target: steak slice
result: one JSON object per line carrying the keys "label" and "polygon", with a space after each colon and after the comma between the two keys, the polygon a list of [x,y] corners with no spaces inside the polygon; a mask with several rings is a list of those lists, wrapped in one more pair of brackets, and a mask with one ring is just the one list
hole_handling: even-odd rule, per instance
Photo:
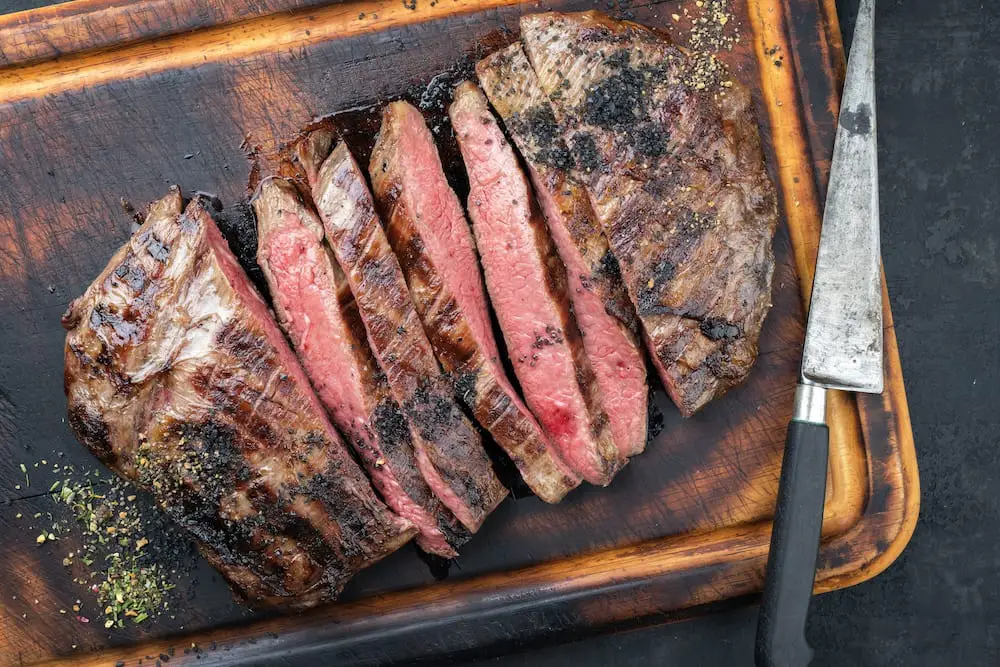
{"label": "steak slice", "polygon": [[266,278],[280,324],[290,338],[306,372],[336,426],[352,446],[388,507],[418,527],[417,544],[424,550],[446,558],[456,557],[456,549],[470,536],[431,491],[419,472],[407,424],[369,347],[363,323],[346,278],[323,239],[323,227],[317,216],[302,200],[299,190],[287,179],[271,177],[262,181],[252,203],[258,221],[258,262]]}
{"label": "steak slice", "polygon": [[197,539],[204,556],[250,599],[292,607],[307,607],[333,598],[353,574],[397,549],[414,535],[416,529],[382,504],[330,424],[295,357],[264,304],[240,268],[201,198],[194,199],[183,213],[180,191],[176,188],[153,206],[147,219],[82,297],[74,300],[66,314],[65,382],[70,424],[79,439],[113,470],[149,490],[167,513]]}
{"label": "steak slice", "polygon": [[565,270],[554,249],[528,183],[511,148],[493,116],[481,91],[470,81],[457,86],[449,113],[470,181],[469,208],[485,274],[487,287],[527,402],[568,465],[591,484],[607,485],[622,463],[613,439],[596,381],[571,312]]}
{"label": "steak slice", "polygon": [[501,118],[525,161],[552,238],[566,268],[573,308],[587,354],[591,360],[615,441],[622,456],[632,456],[643,451],[646,441],[648,391],[646,381],[646,364],[637,338],[638,326],[634,310],[621,280],[617,263],[591,207],[585,188],[570,177],[572,157],[560,134],[548,99],[542,91],[519,42],[479,62],[476,69],[481,84],[493,107]]}
{"label": "steak slice", "polygon": [[[355,296],[373,353],[385,373],[393,395],[410,424],[418,466],[430,488],[469,531],[476,532],[487,515],[505,498],[508,492],[497,479],[477,432],[455,401],[453,385],[442,374],[414,306],[401,269],[378,218],[365,179],[345,144],[340,143],[316,171],[313,193],[326,236]],[[317,164],[320,154],[306,150],[301,156],[303,163]]]}
{"label": "steak slice", "polygon": [[557,502],[580,481],[563,462],[536,421],[510,384],[499,358],[473,241],[461,204],[446,180],[434,141],[419,110],[406,102],[395,102],[385,106],[381,128],[371,158],[369,171],[388,237],[403,268],[412,297],[440,364],[455,377],[459,397],[517,466],[529,487],[546,502]]}
{"label": "steak slice", "polygon": [[770,305],[773,265],[772,239],[777,221],[777,197],[763,161],[760,139],[748,90],[733,82],[730,89],[707,86],[687,53],[654,30],[592,12],[573,14],[548,13],[521,17],[523,43],[540,85],[552,103],[576,162],[574,173],[587,187],[595,212],[605,232],[643,326],[654,362],[669,394],[683,415],[689,415],[746,378],[756,359],[760,328]]}

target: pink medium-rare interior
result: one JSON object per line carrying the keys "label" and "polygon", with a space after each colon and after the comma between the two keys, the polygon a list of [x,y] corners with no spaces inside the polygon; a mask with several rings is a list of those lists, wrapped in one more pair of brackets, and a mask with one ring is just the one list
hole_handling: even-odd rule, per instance
{"label": "pink medium-rare interior", "polygon": [[[370,236],[365,257],[359,256],[355,266],[342,265],[352,281],[352,289],[358,301],[370,341],[375,340],[368,317],[385,318],[394,323],[416,323],[411,325],[401,324],[410,343],[408,351],[397,345],[399,337],[381,348],[373,341],[372,347],[399,403],[403,405],[414,400],[414,394],[421,383],[441,373],[415,310],[402,272],[376,214],[372,197],[363,174],[346,145],[341,143],[326,160],[320,172],[315,199],[328,235],[362,237],[361,230],[369,230]],[[419,430],[411,428],[415,456],[425,482],[448,509],[472,532],[478,529],[478,523],[471,514],[466,504],[440,475],[424,450]],[[369,286],[364,280],[364,262],[370,263],[381,260],[390,278]],[[338,245],[341,252],[356,252],[347,242]],[[371,312],[371,305],[377,302],[382,310],[378,313]],[[397,351],[409,355],[404,359],[397,357]]]}
{"label": "pink medium-rare interior", "polygon": [[450,112],[470,181],[469,207],[491,299],[526,401],[568,465],[585,476],[601,477],[600,468],[591,444],[587,407],[577,385],[574,361],[565,343],[559,314],[546,289],[546,272],[531,223],[530,190],[512,149],[486,106],[485,99],[478,90],[473,93],[457,94]]}
{"label": "pink medium-rare interior", "polygon": [[[631,456],[642,450],[645,444],[647,415],[647,392],[645,362],[639,348],[618,320],[607,312],[600,294],[584,285],[582,277],[591,275],[591,268],[585,262],[565,225],[563,213],[546,187],[537,187],[536,192],[541,207],[549,223],[548,228],[567,270],[568,282],[577,321],[583,335],[583,343],[594,370],[615,443],[623,456]],[[533,181],[537,184],[541,181],[532,170]]]}
{"label": "pink medium-rare interior", "polygon": [[301,365],[273,318],[269,308],[252,284],[235,257],[211,216],[205,211],[202,216],[207,241],[226,279],[245,307],[252,313],[276,351],[283,370],[294,382],[302,394],[310,404],[317,419],[322,421],[328,437],[333,443],[342,441],[330,422]]}
{"label": "pink medium-rare interior", "polygon": [[369,410],[362,398],[366,393],[352,348],[353,342],[338,303],[338,278],[331,254],[292,211],[282,211],[283,219],[261,236],[270,272],[276,284],[272,290],[274,299],[281,303],[290,337],[321,400],[330,411],[335,422],[359,445],[355,449],[364,460],[372,481],[387,503],[396,513],[412,522],[420,532],[417,540],[425,550],[446,557],[457,555],[438,528],[434,519],[403,490],[390,466],[375,463],[383,457],[380,444],[369,427]]}
{"label": "pink medium-rare interior", "polygon": [[393,109],[402,125],[398,134],[401,152],[407,159],[407,168],[402,171],[402,196],[407,207],[414,215],[427,251],[467,319],[480,347],[492,363],[496,363],[498,354],[486,305],[486,296],[480,274],[479,264],[469,226],[459,200],[446,179],[433,138],[420,112],[408,103],[394,103]]}
{"label": "pink medium-rare interior", "polygon": [[289,334],[317,393],[338,424],[353,433],[363,434],[368,420],[365,406],[361,398],[363,391],[359,370],[351,353],[347,327],[339,312],[335,278],[324,250],[313,234],[297,221],[294,213],[284,210],[280,228],[272,230],[263,238],[267,260],[277,288],[272,296],[281,304]]}

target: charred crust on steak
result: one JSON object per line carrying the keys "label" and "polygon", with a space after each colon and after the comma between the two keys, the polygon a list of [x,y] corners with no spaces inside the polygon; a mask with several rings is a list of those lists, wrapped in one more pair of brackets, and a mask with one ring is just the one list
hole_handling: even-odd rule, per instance
{"label": "charred crust on steak", "polygon": [[68,422],[77,437],[87,445],[101,461],[110,467],[117,459],[109,439],[109,432],[107,423],[97,414],[90,411],[86,405],[71,405],[68,412]]}
{"label": "charred crust on steak", "polygon": [[402,445],[409,445],[411,441],[409,429],[404,415],[396,402],[390,398],[386,398],[378,404],[372,416],[372,424],[384,448],[389,451]]}
{"label": "charred crust on steak", "polygon": [[575,167],[573,156],[566,146],[562,138],[562,130],[555,118],[551,105],[539,105],[529,109],[523,113],[515,112],[511,117],[511,131],[524,136],[536,146],[532,156],[538,163],[558,169],[569,171]]}
{"label": "charred crust on steak", "polygon": [[[478,373],[472,372],[459,372],[455,378],[454,382],[456,393],[464,403],[474,409],[477,403],[476,382],[477,384]],[[497,403],[504,398],[509,405],[509,398],[504,394],[499,394]]]}
{"label": "charred crust on steak", "polygon": [[721,318],[710,318],[703,319],[698,326],[702,334],[713,341],[734,339],[742,336],[742,331],[740,327]]}
{"label": "charred crust on steak", "polygon": [[170,255],[170,246],[164,243],[152,232],[148,230],[139,235],[138,240],[145,248],[146,252],[155,260],[161,264],[166,263]]}
{"label": "charred crust on steak", "polygon": [[593,136],[589,133],[584,132],[580,132],[573,135],[571,140],[571,144],[576,163],[580,169],[587,173],[593,172],[603,168],[604,164],[601,156]]}

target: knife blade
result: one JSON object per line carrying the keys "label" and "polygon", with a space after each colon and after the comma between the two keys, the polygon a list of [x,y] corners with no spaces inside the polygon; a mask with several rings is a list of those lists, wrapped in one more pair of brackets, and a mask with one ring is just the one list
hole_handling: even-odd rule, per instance
{"label": "knife blade", "polygon": [[810,664],[813,652],[805,638],[805,624],[814,583],[826,485],[829,434],[825,414],[827,388],[880,394],[883,389],[882,311],[874,59],[874,0],[861,0],[846,74],[808,316],[800,379],[785,444],[755,646],[755,662],[758,667],[797,667]]}

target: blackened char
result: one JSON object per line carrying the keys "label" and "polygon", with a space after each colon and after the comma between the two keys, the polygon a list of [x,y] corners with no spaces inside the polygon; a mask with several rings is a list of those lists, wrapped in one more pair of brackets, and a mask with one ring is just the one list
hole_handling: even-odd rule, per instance
{"label": "blackened char", "polygon": [[457,555],[456,550],[469,535],[431,491],[419,472],[408,427],[371,350],[360,315],[346,278],[323,239],[322,223],[293,183],[283,178],[269,177],[262,181],[252,202],[256,214],[259,243],[256,257],[270,288],[279,323],[289,337],[317,393],[336,426],[353,447],[383,499],[396,513],[412,522],[420,531],[416,541],[422,549],[448,559]]}
{"label": "blackened char", "polygon": [[414,306],[401,269],[378,218],[365,178],[343,141],[327,156],[303,149],[299,159],[306,164],[323,164],[306,170],[315,174],[311,189],[328,241],[356,299],[373,353],[386,376],[391,391],[411,427],[418,466],[430,488],[469,531],[476,532],[487,515],[508,495],[496,476],[476,430],[456,403],[453,384],[443,375]]}
{"label": "blackened char", "polygon": [[695,62],[661,33],[632,23],[615,21],[595,11],[573,14],[547,13],[521,17],[523,44],[542,89],[547,93],[575,160],[575,174],[587,187],[595,212],[606,234],[640,318],[656,368],[682,414],[689,415],[746,378],[755,361],[761,325],[770,306],[773,265],[772,239],[777,221],[777,200],[774,186],[765,169],[759,135],[748,90],[734,81],[730,88],[698,87],[704,83],[692,73]]}
{"label": "blackened char", "polygon": [[587,481],[606,486],[624,462],[615,444],[601,400],[600,390],[571,310],[565,267],[558,257],[527,180],[512,149],[488,107],[486,98],[474,83],[465,82],[457,86],[449,113],[469,178],[470,188],[468,206],[491,300],[527,402],[566,463]]}
{"label": "blackened char", "polygon": [[390,553],[414,536],[414,527],[382,504],[328,421],[299,364],[259,295],[254,291],[200,198],[191,202],[183,213],[181,194],[176,188],[153,206],[146,221],[81,297],[72,303],[66,315],[65,381],[70,423],[79,438],[114,471],[150,490],[169,516],[193,534],[206,558],[251,600],[290,607],[307,607],[333,598],[353,574]]}
{"label": "blackened char", "polygon": [[457,393],[479,422],[514,461],[527,485],[543,500],[555,503],[580,482],[563,462],[506,377],[494,339],[481,274],[471,233],[459,200],[446,180],[434,141],[419,110],[405,102],[394,102],[385,107],[381,129],[368,167],[387,234],[404,271],[409,289],[435,352],[444,369],[458,379]]}
{"label": "blackened char", "polygon": [[572,155],[561,134],[548,99],[540,88],[520,43],[516,43],[479,62],[476,69],[481,84],[494,108],[501,117],[525,161],[552,238],[566,268],[573,308],[587,354],[591,360],[615,441],[622,456],[632,456],[644,450],[646,440],[647,408],[646,365],[639,342],[637,320],[603,231],[592,210],[586,190],[571,177]]}

